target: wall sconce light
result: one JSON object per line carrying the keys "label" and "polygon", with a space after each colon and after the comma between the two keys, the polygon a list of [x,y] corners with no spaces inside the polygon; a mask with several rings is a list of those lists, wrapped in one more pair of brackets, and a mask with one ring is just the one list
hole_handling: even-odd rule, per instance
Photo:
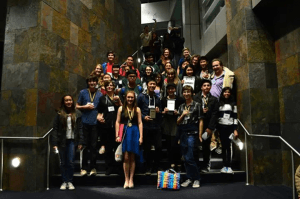
{"label": "wall sconce light", "polygon": [[13,158],[11,163],[14,168],[20,167],[19,166],[21,162],[19,157],[14,157],[16,158]]}

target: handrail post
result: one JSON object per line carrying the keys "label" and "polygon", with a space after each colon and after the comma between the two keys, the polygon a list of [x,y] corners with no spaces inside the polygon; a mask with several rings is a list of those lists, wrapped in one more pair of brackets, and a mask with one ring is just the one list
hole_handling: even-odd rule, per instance
{"label": "handrail post", "polygon": [[47,190],[49,190],[49,171],[50,157],[50,137],[48,134],[48,141],[47,156]]}
{"label": "handrail post", "polygon": [[246,163],[246,185],[249,185],[249,178],[248,163],[248,156],[247,141],[247,134],[244,130],[245,134],[245,149]]}
{"label": "handrail post", "polygon": [[292,179],[293,193],[293,199],[296,199],[295,183],[295,172],[294,161],[294,157],[293,150],[291,150],[291,162],[292,166],[291,164],[292,168]]}
{"label": "handrail post", "polygon": [[3,161],[4,157],[3,159],[4,153],[3,149],[4,151],[4,142],[2,138],[1,140],[1,178],[0,187],[0,191],[3,191],[3,173],[4,167],[3,169],[4,166],[4,162]]}

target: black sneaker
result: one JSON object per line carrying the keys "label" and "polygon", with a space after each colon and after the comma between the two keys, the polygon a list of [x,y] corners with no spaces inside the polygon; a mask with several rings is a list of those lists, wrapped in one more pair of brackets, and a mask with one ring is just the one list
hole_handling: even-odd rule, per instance
{"label": "black sneaker", "polygon": [[105,175],[107,175],[107,176],[111,174],[113,170],[111,167],[107,169],[106,170]]}
{"label": "black sneaker", "polygon": [[146,170],[145,175],[151,175],[151,170],[153,169],[150,168]]}
{"label": "black sneaker", "polygon": [[210,171],[210,167],[206,167],[206,168],[201,169],[201,173],[208,173]]}

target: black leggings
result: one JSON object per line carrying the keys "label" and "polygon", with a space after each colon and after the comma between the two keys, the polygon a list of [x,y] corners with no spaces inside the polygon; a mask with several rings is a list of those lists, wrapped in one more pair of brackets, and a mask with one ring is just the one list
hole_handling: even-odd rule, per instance
{"label": "black leggings", "polygon": [[223,162],[224,167],[231,167],[232,159],[232,142],[229,138],[229,136],[234,132],[234,128],[233,130],[232,126],[219,125],[218,128],[220,134],[220,138],[222,146],[222,150]]}

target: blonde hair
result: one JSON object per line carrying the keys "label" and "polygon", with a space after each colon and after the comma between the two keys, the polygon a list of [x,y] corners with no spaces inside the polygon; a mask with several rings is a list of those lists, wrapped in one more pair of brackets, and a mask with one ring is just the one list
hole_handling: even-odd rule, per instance
{"label": "blonde hair", "polygon": [[[176,84],[177,85],[179,81],[180,83],[180,78],[179,80],[177,73],[174,68],[172,68],[168,70],[167,73],[167,74],[172,73],[174,74],[174,84]],[[168,75],[167,77],[167,81],[164,83],[166,84],[170,81]]]}

